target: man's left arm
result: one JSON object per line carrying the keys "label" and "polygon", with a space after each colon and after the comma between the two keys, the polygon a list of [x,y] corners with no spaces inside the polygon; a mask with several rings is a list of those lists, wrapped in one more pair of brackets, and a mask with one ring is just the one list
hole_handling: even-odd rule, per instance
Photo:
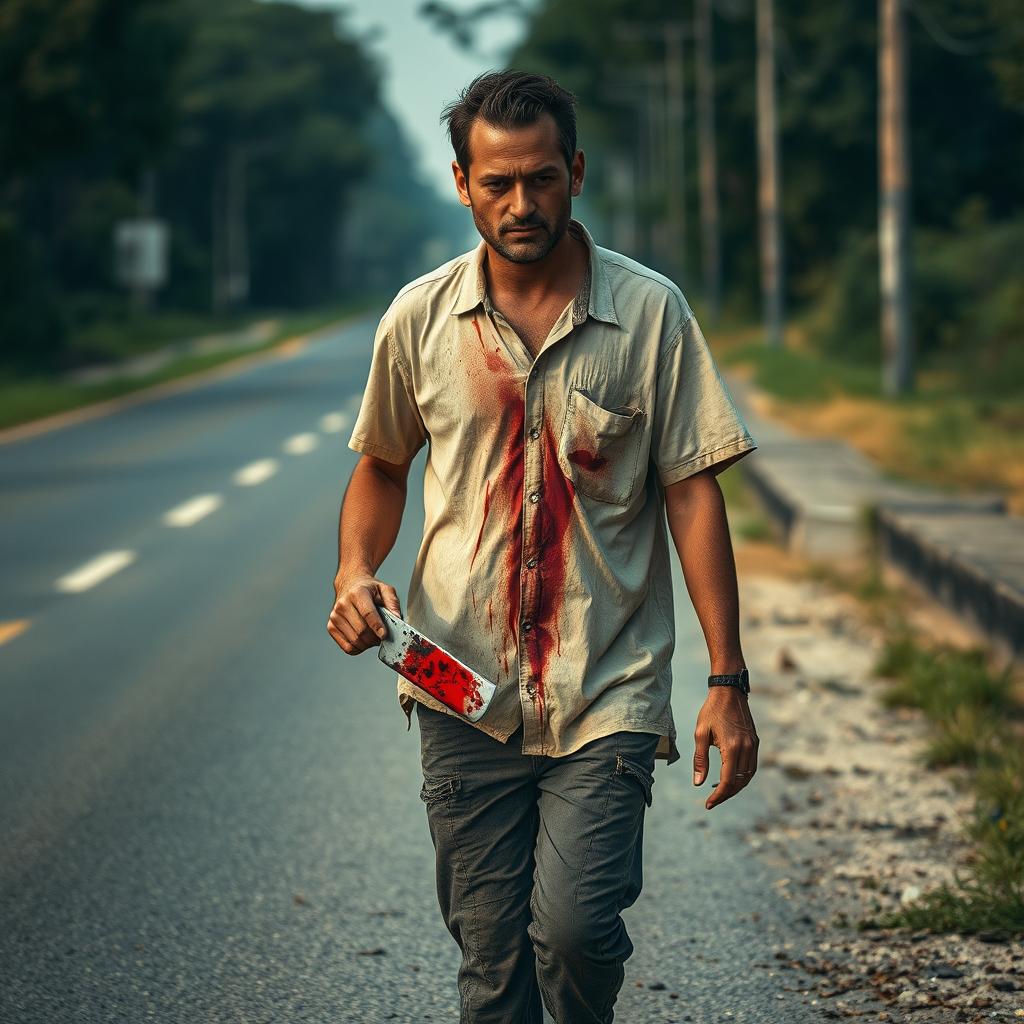
{"label": "man's left arm", "polygon": [[[740,646],[738,585],[724,499],[716,474],[726,466],[720,463],[665,487],[666,514],[688,591],[708,646],[711,674],[736,674],[746,667]],[[746,695],[735,686],[712,686],[698,716],[695,732],[694,785],[701,785],[708,777],[710,745],[719,747],[722,763],[721,778],[704,805],[710,810],[744,788],[756,772],[758,738]]]}

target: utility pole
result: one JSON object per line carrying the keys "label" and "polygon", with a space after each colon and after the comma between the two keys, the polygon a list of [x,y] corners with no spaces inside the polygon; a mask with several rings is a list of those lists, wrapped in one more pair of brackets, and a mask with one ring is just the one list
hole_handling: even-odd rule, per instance
{"label": "utility pole", "polygon": [[676,264],[674,257],[676,238],[671,220],[666,220],[666,194],[672,194],[674,180],[671,174],[671,134],[666,123],[665,76],[662,67],[650,66],[645,69],[646,90],[645,117],[648,136],[648,194],[651,200],[648,222],[651,251],[658,269],[673,275]]}
{"label": "utility pole", "polygon": [[[141,172],[139,176],[138,204],[139,216],[143,221],[149,221],[155,216],[156,204],[156,174],[152,165],[147,165]],[[151,308],[154,291],[150,285],[137,279],[132,287],[132,305],[139,312],[147,311]]]}
{"label": "utility pole", "polygon": [[770,346],[777,348],[783,347],[783,254],[779,192],[779,167],[776,116],[773,0],[757,0],[756,15],[757,56],[756,61],[757,95],[757,132],[759,177],[758,192],[760,252],[764,324]]}
{"label": "utility pole", "polygon": [[682,22],[666,22],[663,26],[665,51],[665,86],[666,106],[665,115],[667,154],[667,211],[671,242],[669,252],[671,261],[670,268],[681,283],[687,278],[687,236],[685,190],[685,109],[684,40],[687,29]]}
{"label": "utility pole", "polygon": [[232,307],[247,304],[249,292],[249,256],[246,211],[247,188],[246,183],[247,157],[244,149],[240,144],[231,148],[228,169],[229,187],[227,209],[227,219],[228,293]]}
{"label": "utility pole", "polygon": [[[615,176],[617,183],[616,204],[631,203],[631,215],[628,221],[635,247],[637,258],[648,263],[659,262],[659,237],[653,212],[664,184],[664,169],[660,162],[663,146],[658,142],[663,130],[657,120],[661,105],[652,102],[652,67],[647,66],[634,76],[617,76],[612,69],[604,80],[603,96],[607,101],[626,107],[634,138],[627,159],[621,160],[622,168]],[[619,223],[627,224],[624,216]]]}
{"label": "utility pole", "polygon": [[611,225],[613,245],[619,252],[634,253],[638,245],[636,209],[636,189],[637,167],[633,157],[615,149],[606,156],[608,171],[608,180],[612,193],[612,204]]}
{"label": "utility pole", "polygon": [[721,309],[721,263],[714,100],[713,45],[713,30],[711,0],[694,0],[694,24],[700,202],[700,209],[704,298],[709,310],[709,320],[713,324],[718,321]]}
{"label": "utility pole", "polygon": [[618,23],[614,32],[620,40],[655,40],[662,44],[664,57],[661,75],[663,83],[662,99],[653,95],[653,74],[648,79],[653,102],[661,110],[665,135],[664,148],[664,171],[658,190],[665,198],[667,222],[655,227],[652,231],[663,238],[667,227],[669,244],[660,246],[668,259],[667,271],[683,282],[686,276],[687,233],[686,216],[685,119],[685,55],[684,42],[691,32],[690,26],[680,21],[665,21],[648,24]]}
{"label": "utility pole", "polygon": [[881,327],[883,350],[883,391],[889,398],[905,394],[913,389],[913,341],[910,328],[909,243],[909,201],[910,179],[907,121],[905,48],[900,0],[880,0],[879,51],[879,222]]}
{"label": "utility pole", "polygon": [[220,314],[247,301],[249,290],[249,267],[246,222],[246,171],[248,156],[241,144],[232,144],[223,153],[216,167],[211,197],[212,306],[215,313]]}

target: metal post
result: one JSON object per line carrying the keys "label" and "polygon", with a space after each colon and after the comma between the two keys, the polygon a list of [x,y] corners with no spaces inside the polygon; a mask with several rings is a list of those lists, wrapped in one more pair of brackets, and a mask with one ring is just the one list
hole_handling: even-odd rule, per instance
{"label": "metal post", "polygon": [[699,145],[699,171],[702,262],[704,293],[711,324],[718,321],[721,309],[721,266],[714,100],[713,49],[713,30],[711,0],[695,0],[695,15],[697,118]]}
{"label": "metal post", "polygon": [[907,123],[905,51],[900,0],[880,0],[879,65],[879,221],[881,328],[883,348],[883,391],[888,396],[904,395],[913,389],[913,353],[909,311],[910,297],[909,274],[909,200],[910,180]]}
{"label": "metal post", "polygon": [[759,208],[761,268],[764,324],[770,345],[780,349],[783,345],[783,260],[779,189],[778,147],[776,117],[773,0],[757,0],[757,127],[759,174],[758,202]]}

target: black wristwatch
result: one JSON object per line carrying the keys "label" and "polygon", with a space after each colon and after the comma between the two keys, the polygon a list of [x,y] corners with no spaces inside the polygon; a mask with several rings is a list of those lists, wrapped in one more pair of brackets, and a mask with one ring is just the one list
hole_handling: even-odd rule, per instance
{"label": "black wristwatch", "polygon": [[733,686],[740,688],[745,695],[750,693],[748,668],[744,667],[740,673],[709,675],[708,680],[708,686],[724,685]]}

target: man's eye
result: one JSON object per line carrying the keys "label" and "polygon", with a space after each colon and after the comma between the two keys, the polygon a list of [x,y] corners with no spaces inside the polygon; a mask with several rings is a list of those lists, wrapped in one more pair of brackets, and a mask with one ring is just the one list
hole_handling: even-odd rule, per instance
{"label": "man's eye", "polygon": [[553,175],[543,175],[535,178],[538,183],[547,183],[555,179]]}

